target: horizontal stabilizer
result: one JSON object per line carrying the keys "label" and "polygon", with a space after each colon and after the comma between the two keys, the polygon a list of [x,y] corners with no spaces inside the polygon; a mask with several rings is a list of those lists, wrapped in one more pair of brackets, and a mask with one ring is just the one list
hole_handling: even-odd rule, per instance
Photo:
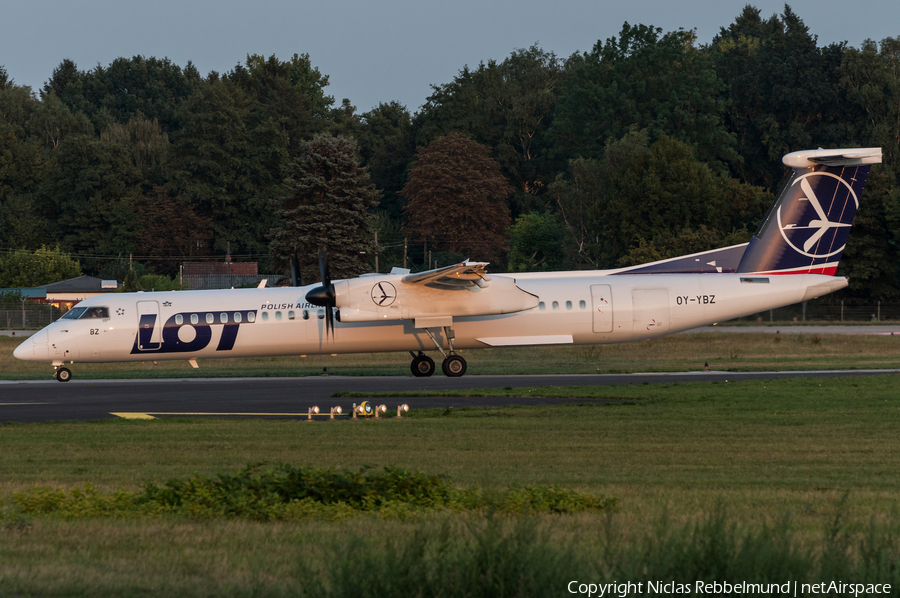
{"label": "horizontal stabilizer", "polygon": [[783,157],[783,164],[793,168],[809,168],[817,165],[830,166],[858,166],[882,163],[882,148],[857,148],[855,149],[807,150],[790,153]]}

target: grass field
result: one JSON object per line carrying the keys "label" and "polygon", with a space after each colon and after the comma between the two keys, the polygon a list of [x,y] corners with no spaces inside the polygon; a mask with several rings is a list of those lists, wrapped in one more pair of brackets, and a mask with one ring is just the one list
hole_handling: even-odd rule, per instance
{"label": "grass field", "polygon": [[[900,581],[900,437],[900,395],[895,375],[858,378],[625,386],[596,389],[509,389],[509,393],[634,397],[627,404],[585,404],[548,408],[417,410],[402,420],[318,422],[207,420],[114,421],[0,426],[0,496],[4,499],[0,529],[0,595],[415,595],[414,587],[424,595],[567,595],[567,580],[715,579],[784,581],[794,579]],[[436,512],[358,515],[342,521],[315,519],[263,523],[238,519],[176,517],[67,519],[22,514],[10,497],[40,484],[64,488],[92,483],[102,492],[139,489],[144,482],[234,472],[248,463],[263,462],[326,467],[395,466],[449,476],[455,484],[488,492],[514,485],[549,484],[619,498],[617,513],[518,517]]]}
{"label": "grass field", "polygon": [[[900,337],[871,335],[743,334],[726,332],[711,334],[680,334],[630,344],[569,347],[511,348],[499,350],[471,350],[461,352],[469,363],[468,374],[612,373],[702,370],[706,362],[712,370],[743,371],[777,370],[894,368],[900,366]],[[159,378],[170,377],[295,376],[320,375],[325,367],[331,375],[409,375],[409,355],[405,352],[330,356],[288,357],[200,360],[200,369],[194,369],[185,361],[100,364],[77,364],[70,366],[77,378]],[[22,362],[13,358],[11,353],[22,339],[0,336],[0,379],[48,379],[53,371],[49,364]]]}

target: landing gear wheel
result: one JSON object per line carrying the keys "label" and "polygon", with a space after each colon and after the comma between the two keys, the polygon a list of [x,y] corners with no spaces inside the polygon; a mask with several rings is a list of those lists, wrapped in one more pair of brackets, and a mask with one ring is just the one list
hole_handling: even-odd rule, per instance
{"label": "landing gear wheel", "polygon": [[460,356],[455,354],[447,357],[442,364],[442,370],[445,375],[449,377],[461,377],[466,373],[467,367],[466,361]]}
{"label": "landing gear wheel", "polygon": [[430,357],[423,355],[419,355],[412,360],[411,367],[411,371],[415,377],[431,377],[435,370],[435,363]]}
{"label": "landing gear wheel", "polygon": [[68,368],[62,367],[56,371],[55,375],[56,379],[60,382],[67,382],[71,380],[72,374]]}

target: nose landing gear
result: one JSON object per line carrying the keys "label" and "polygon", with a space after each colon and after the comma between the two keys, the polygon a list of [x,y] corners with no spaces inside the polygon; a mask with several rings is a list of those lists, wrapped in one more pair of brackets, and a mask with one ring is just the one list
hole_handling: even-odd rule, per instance
{"label": "nose landing gear", "polygon": [[68,368],[64,367],[57,367],[54,376],[59,382],[68,382],[72,377],[72,372]]}

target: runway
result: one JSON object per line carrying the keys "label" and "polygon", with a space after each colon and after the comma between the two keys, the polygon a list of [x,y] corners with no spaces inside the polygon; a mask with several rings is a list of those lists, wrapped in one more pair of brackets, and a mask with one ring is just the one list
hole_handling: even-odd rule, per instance
{"label": "runway", "polygon": [[[315,405],[327,413],[331,407],[339,405],[348,414],[352,404],[366,399],[332,398],[336,392],[383,392],[543,386],[600,386],[630,384],[711,381],[761,380],[804,377],[820,377],[900,374],[900,369],[884,370],[844,370],[789,372],[701,372],[580,375],[472,376],[462,378],[365,377],[239,378],[119,380],[73,380],[67,383],[48,381],[0,381],[0,422],[86,421],[119,417],[241,417],[305,419],[309,408]],[[408,403],[410,408],[560,404],[584,402],[588,399],[545,399],[525,397],[408,397],[400,399],[376,399],[377,403],[384,403],[395,416],[397,404]]]}

